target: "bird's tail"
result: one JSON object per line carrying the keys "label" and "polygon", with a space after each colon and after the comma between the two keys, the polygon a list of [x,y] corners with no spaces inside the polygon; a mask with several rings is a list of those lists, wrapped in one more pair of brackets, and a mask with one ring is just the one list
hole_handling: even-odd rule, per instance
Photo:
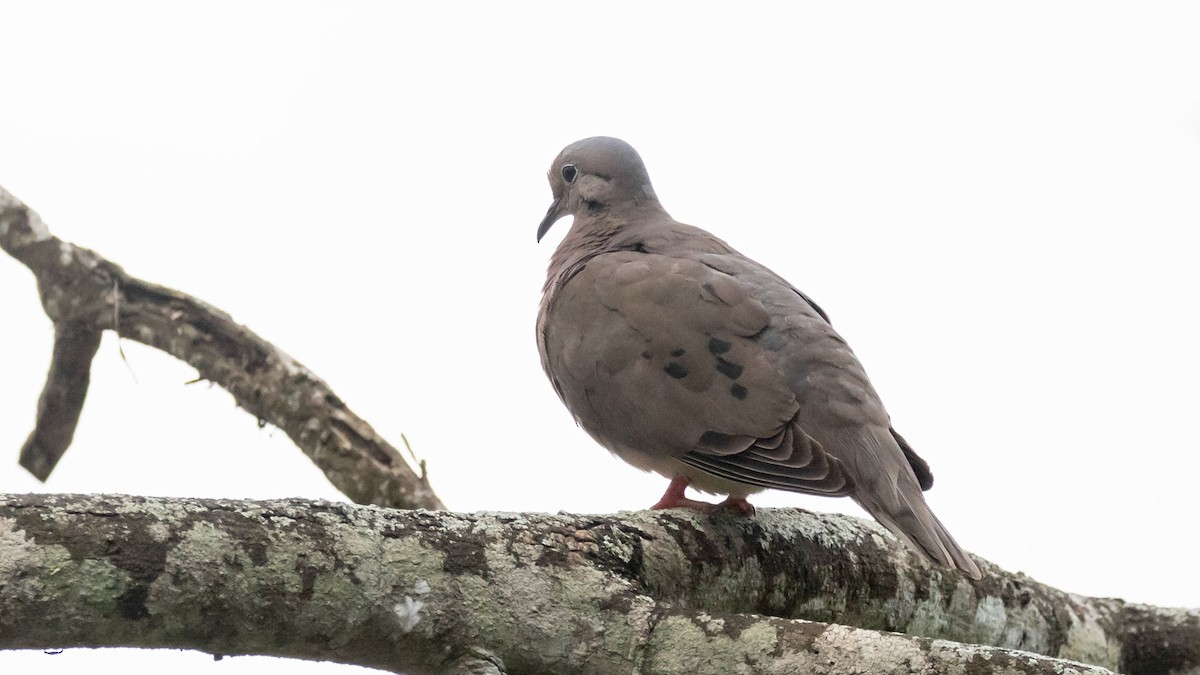
{"label": "bird's tail", "polygon": [[904,505],[885,505],[876,500],[856,494],[853,498],[877,520],[902,541],[928,561],[948,567],[961,570],[975,580],[982,578],[981,571],[954,539],[925,503],[923,498],[918,493],[914,502]]}
{"label": "bird's tail", "polygon": [[875,466],[863,466],[864,462],[859,462],[854,478],[858,485],[851,497],[882,524],[924,558],[936,564],[961,570],[973,579],[980,579],[982,575],[978,567],[954,539],[927,505],[916,477],[898,449],[893,459],[886,449],[882,452],[863,453],[870,458],[866,463]]}

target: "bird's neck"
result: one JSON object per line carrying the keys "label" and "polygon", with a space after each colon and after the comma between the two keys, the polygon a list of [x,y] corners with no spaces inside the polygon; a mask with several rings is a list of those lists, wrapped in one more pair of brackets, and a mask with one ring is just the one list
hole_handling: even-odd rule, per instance
{"label": "bird's neck", "polygon": [[646,201],[592,214],[576,215],[571,227],[551,257],[546,284],[547,289],[558,279],[572,274],[589,259],[599,254],[622,250],[644,250],[644,234],[652,228],[677,224],[657,201]]}

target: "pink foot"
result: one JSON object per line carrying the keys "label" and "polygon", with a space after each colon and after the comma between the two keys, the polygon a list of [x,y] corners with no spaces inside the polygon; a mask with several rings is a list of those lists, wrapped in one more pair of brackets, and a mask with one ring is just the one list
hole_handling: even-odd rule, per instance
{"label": "pink foot", "polygon": [[649,510],[659,510],[675,508],[686,508],[705,513],[709,513],[717,507],[713,504],[695,500],[685,497],[685,490],[691,481],[683,476],[672,479],[665,492],[658,502],[651,506]]}
{"label": "pink foot", "polygon": [[685,477],[677,477],[672,479],[664,494],[657,503],[650,507],[651,511],[675,508],[685,508],[703,513],[710,514],[717,510],[726,510],[742,516],[751,516],[755,515],[755,509],[744,497],[729,497],[718,505],[712,503],[695,500],[685,497],[685,490],[691,481]]}
{"label": "pink foot", "polygon": [[733,497],[731,496],[716,506],[716,508],[723,509],[742,516],[749,517],[753,517],[756,513],[756,508],[743,497]]}

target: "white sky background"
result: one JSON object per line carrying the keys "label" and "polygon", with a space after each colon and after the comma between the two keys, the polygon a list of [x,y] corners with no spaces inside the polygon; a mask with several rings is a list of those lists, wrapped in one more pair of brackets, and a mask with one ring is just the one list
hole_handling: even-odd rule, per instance
{"label": "white sky background", "polygon": [[[533,234],[551,199],[544,172],[563,145],[591,134],[618,135],[639,148],[665,207],[678,219],[709,229],[782,274],[820,303],[863,360],[900,430],[932,465],[937,482],[928,500],[962,545],[993,561],[1069,591],[1167,605],[1200,606],[1195,577],[1200,470],[1196,236],[1200,210],[1200,9],[1189,3],[832,3],[709,12],[684,4],[552,3],[515,11],[512,4],[208,3],[16,3],[0,0],[0,184],[38,211],[56,235],[104,254],[133,274],[195,295],[225,310],[309,366],[396,446],[404,432],[428,466],[436,492],[454,509],[610,512],[653,504],[666,484],[611,457],[575,426],[541,373],[532,332],[547,258],[571,222],[563,220],[539,246]],[[220,388],[185,384],[196,371],[159,352],[125,340],[126,365],[109,333],[94,364],[91,391],[74,444],[45,486],[16,465],[47,369],[53,333],[26,267],[0,256],[0,457],[0,492],[42,491],[243,498],[340,496],[279,430],[259,428]],[[161,652],[70,650],[64,654],[0,653],[2,672],[340,672],[349,667]],[[768,492],[755,503],[861,514],[851,502]]]}

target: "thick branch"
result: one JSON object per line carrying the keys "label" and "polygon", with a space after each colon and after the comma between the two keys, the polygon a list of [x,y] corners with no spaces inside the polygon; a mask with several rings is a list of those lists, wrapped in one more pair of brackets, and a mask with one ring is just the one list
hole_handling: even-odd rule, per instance
{"label": "thick branch", "polygon": [[106,329],[164,351],[194,366],[202,377],[230,391],[237,403],[260,421],[278,426],[318,465],[334,485],[355,502],[407,508],[444,508],[423,474],[419,476],[406,464],[400,453],[354,413],[310,370],[219,310],[185,294],[129,276],[119,266],[92,252],[54,237],[34,212],[0,187],[0,247],[30,268],[37,279],[43,307],[56,326],[56,345],[47,383],[40,400],[37,424],[22,451],[21,464],[44,481],[69,444],[87,391],[89,366],[100,333]]}
{"label": "thick branch", "polygon": [[[250,502],[41,495],[0,498],[0,648],[118,645],[199,649],[219,654],[266,654],[346,662],[405,672],[748,672],[925,672],[1095,673],[1102,670],[1010,650],[956,644],[963,638],[1072,656],[1135,674],[1197,668],[1200,614],[1071,596],[984,564],[986,579],[974,584],[957,573],[929,569],[872,523],[793,510],[761,510],[755,519],[715,518],[677,511],[600,516],[433,513],[295,501]],[[801,618],[904,628],[921,638],[813,622]]]}

